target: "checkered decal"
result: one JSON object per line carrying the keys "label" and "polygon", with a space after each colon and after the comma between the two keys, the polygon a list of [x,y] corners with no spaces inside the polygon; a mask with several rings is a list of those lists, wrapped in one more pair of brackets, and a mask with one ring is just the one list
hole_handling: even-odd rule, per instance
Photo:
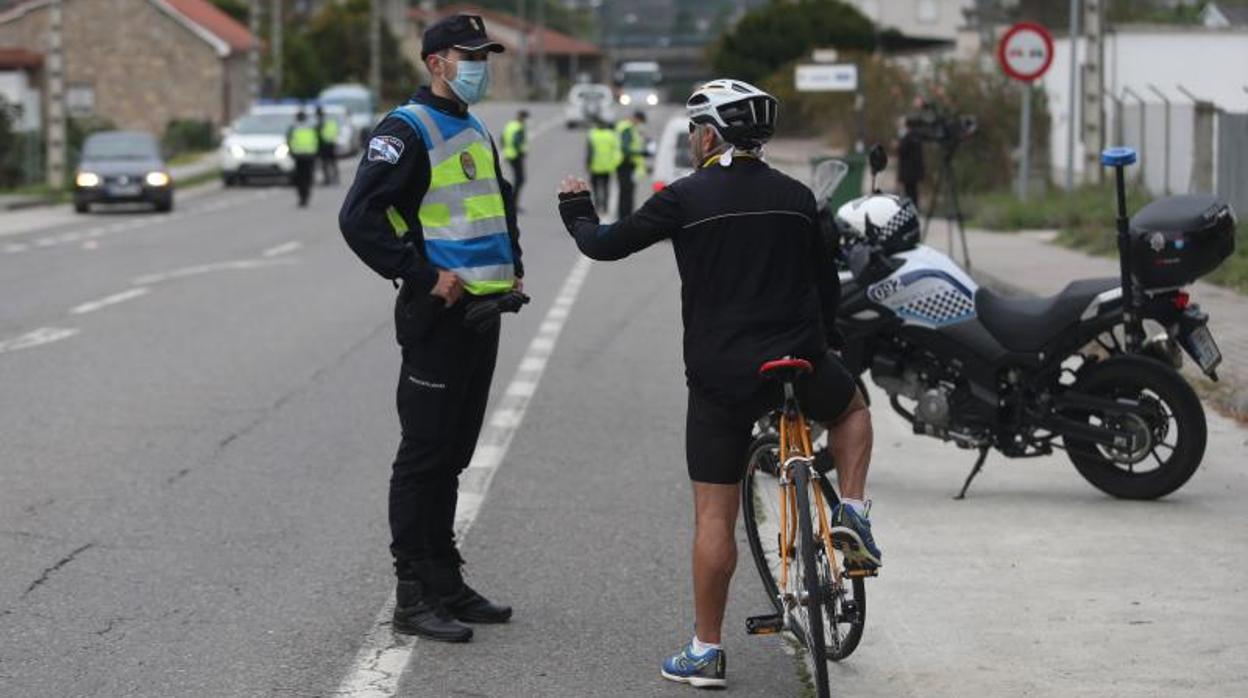
{"label": "checkered decal", "polygon": [[917,225],[917,212],[914,206],[908,202],[902,206],[894,216],[883,225],[878,227],[879,239],[882,241],[888,241],[892,240],[894,236],[912,226]]}
{"label": "checkered decal", "polygon": [[957,289],[951,287],[936,294],[923,297],[898,308],[898,313],[905,317],[936,326],[948,325],[972,317],[975,311],[973,301]]}

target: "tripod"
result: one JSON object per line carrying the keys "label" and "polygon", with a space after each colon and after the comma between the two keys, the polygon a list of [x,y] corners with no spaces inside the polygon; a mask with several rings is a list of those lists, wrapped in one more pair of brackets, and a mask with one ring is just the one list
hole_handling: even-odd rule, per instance
{"label": "tripod", "polygon": [[926,241],[932,220],[945,196],[948,200],[943,213],[948,233],[947,248],[952,257],[954,253],[954,222],[959,234],[965,269],[970,272],[971,265],[961,209],[958,197],[956,177],[953,162],[960,140],[954,139],[941,141],[942,158],[936,186],[929,204],[924,225],[922,239]]}

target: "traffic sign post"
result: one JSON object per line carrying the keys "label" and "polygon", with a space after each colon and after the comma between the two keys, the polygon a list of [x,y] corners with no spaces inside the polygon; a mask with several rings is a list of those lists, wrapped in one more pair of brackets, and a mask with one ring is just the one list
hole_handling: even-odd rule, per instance
{"label": "traffic sign post", "polygon": [[1021,199],[1027,199],[1030,168],[1030,151],[1032,111],[1032,83],[1044,75],[1053,61],[1054,49],[1052,37],[1043,26],[1030,22],[1021,22],[1010,27],[999,41],[997,53],[998,60],[1007,76],[1023,83],[1020,125],[1020,160],[1016,186],[1017,195]]}

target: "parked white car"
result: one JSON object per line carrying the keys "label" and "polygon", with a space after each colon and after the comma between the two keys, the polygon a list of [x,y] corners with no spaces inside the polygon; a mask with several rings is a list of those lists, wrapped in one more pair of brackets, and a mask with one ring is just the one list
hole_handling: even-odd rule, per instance
{"label": "parked white car", "polygon": [[244,115],[228,128],[220,146],[222,180],[226,186],[247,183],[250,179],[280,177],[289,181],[293,175],[295,164],[287,145],[287,134],[294,121],[294,112],[263,112]]}
{"label": "parked white car", "polygon": [[691,173],[694,169],[688,145],[689,128],[689,119],[682,115],[670,119],[665,125],[656,147],[654,163],[653,190],[657,192],[678,179]]}
{"label": "parked white car", "polygon": [[604,84],[583,83],[574,85],[570,88],[565,109],[565,121],[568,129],[588,125],[596,116],[612,124],[616,118],[613,93],[610,87]]}

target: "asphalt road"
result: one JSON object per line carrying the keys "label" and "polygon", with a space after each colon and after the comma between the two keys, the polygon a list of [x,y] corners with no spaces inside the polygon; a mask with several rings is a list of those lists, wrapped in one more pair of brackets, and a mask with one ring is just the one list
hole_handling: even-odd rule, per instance
{"label": "asphalt road", "polygon": [[[661,681],[657,664],[691,633],[688,561],[692,504],[683,464],[684,393],[679,352],[679,287],[669,249],[661,246],[617,264],[584,265],[556,219],[552,193],[559,175],[581,170],[583,132],[566,133],[554,105],[532,106],[535,143],[522,219],[532,306],[506,322],[486,451],[465,479],[464,544],[470,582],[518,609],[511,625],[483,628],[467,647],[394,640],[377,620],[392,590],[385,512],[386,484],[399,429],[392,402],[399,361],[391,324],[393,289],[352,257],[335,227],[344,187],[317,189],[305,211],[287,189],[203,189],[182,197],[172,217],[125,211],[73,217],[53,211],[0,221],[0,650],[0,696],[196,696],[331,695],[490,696],[683,695],[692,690]],[[916,437],[889,412],[876,409],[877,443],[870,492],[887,567],[869,586],[870,616],[862,647],[832,672],[838,694],[861,696],[1230,695],[1248,683],[1248,523],[1244,458],[1248,432],[1211,414],[1210,450],[1203,467],[1187,486],[1161,503],[1124,503],[1100,496],[1060,458],[1008,463],[994,457],[965,502],[950,500],[972,460],[966,452]],[[742,620],[767,606],[744,546],[726,628],[732,694],[800,695],[800,662],[781,639],[745,637]],[[512,107],[488,104],[480,111],[497,134]]]}

